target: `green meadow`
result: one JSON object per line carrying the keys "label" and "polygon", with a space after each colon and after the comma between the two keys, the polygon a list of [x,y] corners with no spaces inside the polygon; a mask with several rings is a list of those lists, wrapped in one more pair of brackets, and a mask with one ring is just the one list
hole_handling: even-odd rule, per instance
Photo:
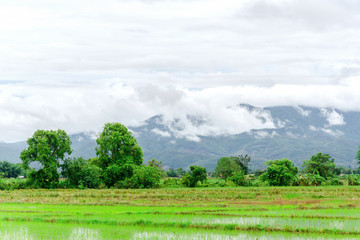
{"label": "green meadow", "polygon": [[0,231],[1,239],[356,239],[360,237],[360,187],[352,186],[325,187],[270,187],[201,188],[191,189],[187,188],[169,189],[128,190],[124,189],[84,190],[47,190],[39,189],[0,191]]}

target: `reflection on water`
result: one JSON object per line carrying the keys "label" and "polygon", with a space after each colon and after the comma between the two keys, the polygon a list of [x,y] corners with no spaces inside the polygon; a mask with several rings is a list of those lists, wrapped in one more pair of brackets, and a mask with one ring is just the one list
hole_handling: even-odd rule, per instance
{"label": "reflection on water", "polygon": [[33,240],[34,238],[29,234],[28,229],[27,227],[21,227],[18,229],[4,229],[0,231],[0,239],[3,240]]}
{"label": "reflection on water", "polygon": [[87,228],[77,227],[72,231],[70,236],[69,239],[74,240],[94,240],[101,239],[99,232],[93,229]]}
{"label": "reflection on water", "polygon": [[[186,240],[243,240],[282,240],[286,239],[295,240],[304,240],[313,239],[318,240],[339,239],[336,237],[323,236],[315,235],[301,235],[303,236],[295,235],[291,235],[284,233],[256,233],[250,234],[242,233],[231,235],[222,234],[206,233],[187,233],[181,234],[183,233],[155,232],[138,232],[134,234],[132,239],[137,240],[157,239],[158,240],[175,240],[179,239]],[[347,238],[345,235],[343,239],[357,239],[352,237]]]}
{"label": "reflection on water", "polygon": [[[209,218],[196,217],[192,217],[191,219],[191,223],[210,224],[229,224],[244,225],[246,226],[251,225],[255,225],[260,224],[264,222],[264,218],[252,217],[233,217],[229,218],[229,217]],[[266,219],[266,224],[271,224],[275,223],[275,219]],[[189,219],[183,219],[182,222],[189,222]]]}

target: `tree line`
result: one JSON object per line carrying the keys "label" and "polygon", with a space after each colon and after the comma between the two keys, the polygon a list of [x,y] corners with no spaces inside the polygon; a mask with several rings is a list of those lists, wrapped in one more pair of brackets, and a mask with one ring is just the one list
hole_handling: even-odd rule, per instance
{"label": "tree line", "polygon": [[[298,169],[293,162],[287,159],[266,161],[267,169],[250,172],[250,165],[251,157],[247,155],[224,157],[220,158],[213,173],[209,174],[204,167],[196,166],[190,166],[190,171],[185,171],[181,168],[163,171],[162,163],[153,158],[146,166],[143,162],[143,152],[132,133],[123,125],[119,123],[107,123],[96,140],[97,145],[95,149],[96,157],[88,159],[70,157],[72,151],[70,138],[64,130],[38,130],[27,141],[28,147],[20,153],[21,164],[13,164],[6,162],[0,162],[0,174],[4,177],[16,177],[20,175],[27,176],[27,180],[15,188],[144,188],[159,188],[162,177],[169,176],[162,185],[175,187],[218,186],[289,186],[301,185],[305,186],[320,185],[327,183],[333,185],[339,185],[343,183],[336,176],[347,169],[336,168],[334,160],[329,154],[319,153],[304,161],[302,171]],[[349,185],[360,185],[360,179],[355,175],[349,175],[348,180]],[[208,183],[208,175],[224,179],[225,183]],[[41,167],[37,170],[31,167],[35,162]],[[360,163],[360,149],[356,155]],[[60,181],[60,177],[65,179]]]}

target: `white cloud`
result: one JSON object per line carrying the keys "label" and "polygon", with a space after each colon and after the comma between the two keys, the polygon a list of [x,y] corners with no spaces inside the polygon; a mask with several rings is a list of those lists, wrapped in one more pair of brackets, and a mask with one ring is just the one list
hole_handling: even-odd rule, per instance
{"label": "white cloud", "polygon": [[274,131],[268,132],[270,131],[266,131],[260,130],[262,131],[258,131],[250,132],[249,134],[254,136],[255,138],[259,139],[268,138],[272,138],[280,135]]}
{"label": "white cloud", "polygon": [[342,131],[338,130],[335,130],[323,128],[321,130],[326,133],[332,136],[340,136],[344,134]]}
{"label": "white cloud", "polygon": [[328,134],[332,136],[336,137],[340,136],[344,134],[343,132],[337,129],[335,130],[325,127],[321,128],[320,127],[318,128],[311,125],[309,127],[310,130],[315,131],[320,131]]}
{"label": "white cloud", "polygon": [[171,137],[171,134],[169,132],[165,131],[161,131],[160,129],[156,128],[155,128],[151,130],[152,132],[159,135],[163,137]]}
{"label": "white cloud", "polygon": [[299,113],[301,115],[305,117],[309,116],[311,112],[310,110],[305,110],[298,106],[295,107],[295,108]]}
{"label": "white cloud", "polygon": [[344,117],[343,115],[339,113],[334,110],[321,109],[321,113],[323,117],[325,117],[328,122],[329,126],[338,125],[344,125],[347,123],[344,121]]}
{"label": "white cloud", "polygon": [[[36,1],[19,0],[0,2],[0,134],[0,140],[13,141],[30,137],[35,130],[41,128],[62,128],[70,132],[87,131],[99,131],[105,122],[119,121],[127,125],[137,125],[152,115],[163,114],[168,124],[177,118],[182,131],[172,129],[177,136],[197,140],[202,136],[239,133],[253,129],[282,127],[282,123],[275,122],[264,112],[251,112],[235,107],[240,103],[248,103],[260,107],[280,105],[290,105],[295,107],[300,105],[345,110],[360,110],[360,78],[360,61],[358,51],[360,45],[359,2],[350,0],[322,0],[316,1],[300,0],[182,0],[170,1],[84,0],[72,1],[68,0]],[[330,125],[346,123],[335,112],[327,116]],[[196,126],[188,119],[189,115],[203,120],[207,123]]]}
{"label": "white cloud", "polygon": [[[333,107],[344,111],[353,110],[360,110],[360,97],[354,80],[342,85],[312,85],[308,86],[288,85],[276,85],[272,87],[240,86],[232,87],[217,87],[201,89],[189,89],[178,86],[157,87],[156,85],[140,87],[126,85],[117,79],[75,84],[58,84],[52,86],[48,84],[0,84],[0,140],[11,141],[21,140],[29,137],[38,129],[55,129],[60,128],[72,133],[83,131],[92,132],[98,132],[103,126],[105,122],[119,121],[128,126],[135,126],[141,124],[147,118],[160,114],[164,115],[163,121],[172,131],[175,136],[199,141],[199,136],[236,134],[249,131],[253,129],[272,128],[278,128],[283,125],[273,120],[269,113],[260,108],[249,111],[245,108],[239,107],[239,103],[248,103],[252,105],[261,107],[272,106],[293,106],[302,105],[322,108]],[[342,115],[334,110],[328,111],[322,111],[330,125],[340,125],[346,123]],[[149,90],[144,92],[144,88]]]}

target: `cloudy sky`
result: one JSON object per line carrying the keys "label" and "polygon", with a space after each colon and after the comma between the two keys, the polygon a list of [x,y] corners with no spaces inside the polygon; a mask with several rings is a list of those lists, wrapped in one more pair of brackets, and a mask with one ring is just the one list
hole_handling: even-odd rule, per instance
{"label": "cloudy sky", "polygon": [[99,131],[106,122],[117,121],[129,126],[140,124],[146,119],[157,114],[164,114],[167,119],[177,118],[184,119],[187,113],[208,120],[208,128],[201,130],[198,135],[238,133],[252,128],[271,127],[273,122],[257,122],[255,116],[235,107],[240,103],[248,103],[259,107],[281,105],[301,105],[334,108],[347,111],[360,109],[360,2],[356,0],[145,0],[32,0],[0,1],[0,141],[11,142],[28,138],[38,129],[63,129],[70,133],[85,131]]}

